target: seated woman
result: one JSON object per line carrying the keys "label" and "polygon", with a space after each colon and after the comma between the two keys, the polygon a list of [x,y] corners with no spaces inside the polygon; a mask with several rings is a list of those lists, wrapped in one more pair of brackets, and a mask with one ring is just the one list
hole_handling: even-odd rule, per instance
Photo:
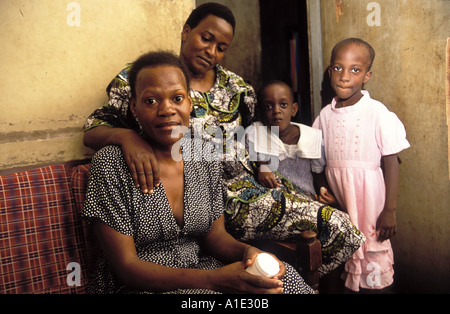
{"label": "seated woman", "polygon": [[[303,230],[313,230],[319,233],[324,261],[323,274],[345,262],[361,245],[359,231],[353,228],[348,218],[343,218],[336,212],[332,216],[330,210],[320,210],[316,203],[303,200],[310,197],[299,191],[294,198],[290,182],[282,181],[287,183],[275,189],[267,189],[257,184],[247,183],[245,177],[254,175],[248,170],[248,164],[237,160],[232,148],[238,149],[234,131],[249,125],[255,114],[256,95],[253,87],[246,83],[243,78],[219,65],[232,42],[235,31],[235,18],[230,9],[218,3],[205,3],[194,9],[186,21],[181,34],[180,56],[189,71],[192,83],[189,91],[193,104],[190,121],[190,127],[202,134],[205,139],[223,151],[223,181],[226,185],[229,198],[228,210],[237,214],[225,224],[241,240],[261,239],[260,235],[271,235],[271,239],[295,241],[297,239],[287,239],[286,232],[290,235],[298,233]],[[130,70],[127,66],[108,86],[108,102],[95,111],[86,121],[84,141],[86,145],[96,150],[108,145],[117,145],[121,148],[135,184],[145,193],[152,193],[155,183],[159,181],[159,160],[148,141],[145,141],[137,134],[143,130],[130,111],[131,95],[128,79]],[[286,220],[289,216],[285,212],[306,216],[300,221]],[[257,226],[259,233],[255,234],[249,226]],[[295,228],[293,232],[286,229],[291,226]],[[277,228],[266,229],[266,225]]]}
{"label": "seated woman", "polygon": [[[131,110],[142,127],[142,138],[152,146],[160,166],[160,183],[151,194],[145,194],[135,185],[120,148],[116,146],[107,146],[96,153],[93,159],[83,216],[95,225],[102,247],[102,253],[89,284],[89,291],[96,293],[159,293],[163,292],[184,293],[240,292],[245,293],[315,293],[292,267],[279,261],[281,271],[272,278],[256,276],[246,272],[245,268],[253,263],[260,250],[236,240],[224,230],[224,203],[226,194],[221,180],[222,176],[220,162],[208,161],[203,156],[208,145],[205,141],[203,150],[194,150],[194,145],[187,145],[188,137],[183,137],[183,132],[188,128],[192,102],[188,94],[189,82],[184,66],[175,55],[165,52],[153,52],[141,56],[133,65],[129,77],[132,95]],[[186,153],[195,158],[181,159]]]}

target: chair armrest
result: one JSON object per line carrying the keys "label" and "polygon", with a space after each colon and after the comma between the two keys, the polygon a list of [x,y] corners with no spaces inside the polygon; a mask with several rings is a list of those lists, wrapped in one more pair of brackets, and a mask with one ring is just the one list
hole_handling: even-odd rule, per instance
{"label": "chair armrest", "polygon": [[307,284],[311,286],[313,289],[318,290],[319,282],[319,274],[318,270],[322,264],[321,245],[316,233],[308,230],[309,231],[304,231],[301,235],[301,240],[297,244],[296,248],[297,264],[298,270]]}

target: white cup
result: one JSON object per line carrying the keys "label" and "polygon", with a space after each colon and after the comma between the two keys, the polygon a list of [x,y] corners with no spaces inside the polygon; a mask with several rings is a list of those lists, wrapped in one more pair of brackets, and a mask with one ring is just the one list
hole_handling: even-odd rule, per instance
{"label": "white cup", "polygon": [[256,258],[253,264],[248,267],[247,267],[246,271],[254,275],[258,275],[271,278],[277,274],[280,270],[279,264],[277,260],[270,255],[266,253],[260,253]]}

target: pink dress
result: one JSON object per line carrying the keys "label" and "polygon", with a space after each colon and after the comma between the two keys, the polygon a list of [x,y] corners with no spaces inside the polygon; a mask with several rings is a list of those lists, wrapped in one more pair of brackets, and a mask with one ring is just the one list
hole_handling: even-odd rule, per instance
{"label": "pink dress", "polygon": [[381,103],[372,99],[367,91],[362,91],[364,95],[358,103],[350,107],[336,108],[336,99],[322,110],[313,126],[323,131],[326,160],[327,164],[325,170],[328,181],[339,203],[348,213],[356,227],[366,235],[366,241],[345,265],[346,275],[346,287],[354,291],[359,291],[359,287],[369,289],[381,289],[392,284],[393,280],[393,253],[389,239],[381,243],[377,241],[376,222],[379,215],[383,209],[385,201],[385,185],[380,163],[382,156],[396,154],[411,146],[406,138],[406,131],[401,121]]}

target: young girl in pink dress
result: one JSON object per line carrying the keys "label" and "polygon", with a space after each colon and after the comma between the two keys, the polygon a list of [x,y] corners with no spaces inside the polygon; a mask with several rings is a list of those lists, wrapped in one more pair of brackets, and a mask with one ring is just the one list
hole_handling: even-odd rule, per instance
{"label": "young girl in pink dress", "polygon": [[[347,211],[356,227],[366,235],[366,241],[345,265],[345,287],[353,291],[360,291],[360,289],[382,289],[390,286],[393,282],[393,252],[389,239],[397,232],[396,210],[399,170],[398,153],[409,147],[404,126],[395,114],[391,112],[381,103],[371,98],[368,92],[362,89],[364,84],[368,82],[372,74],[371,69],[375,54],[374,49],[367,43],[357,38],[351,38],[338,43],[333,49],[329,71],[331,79],[331,84],[337,96],[333,99],[332,103],[324,108],[314,123],[314,127],[323,130],[326,161],[325,172],[330,186],[342,208]],[[382,163],[384,167],[384,173],[381,168]]]}

